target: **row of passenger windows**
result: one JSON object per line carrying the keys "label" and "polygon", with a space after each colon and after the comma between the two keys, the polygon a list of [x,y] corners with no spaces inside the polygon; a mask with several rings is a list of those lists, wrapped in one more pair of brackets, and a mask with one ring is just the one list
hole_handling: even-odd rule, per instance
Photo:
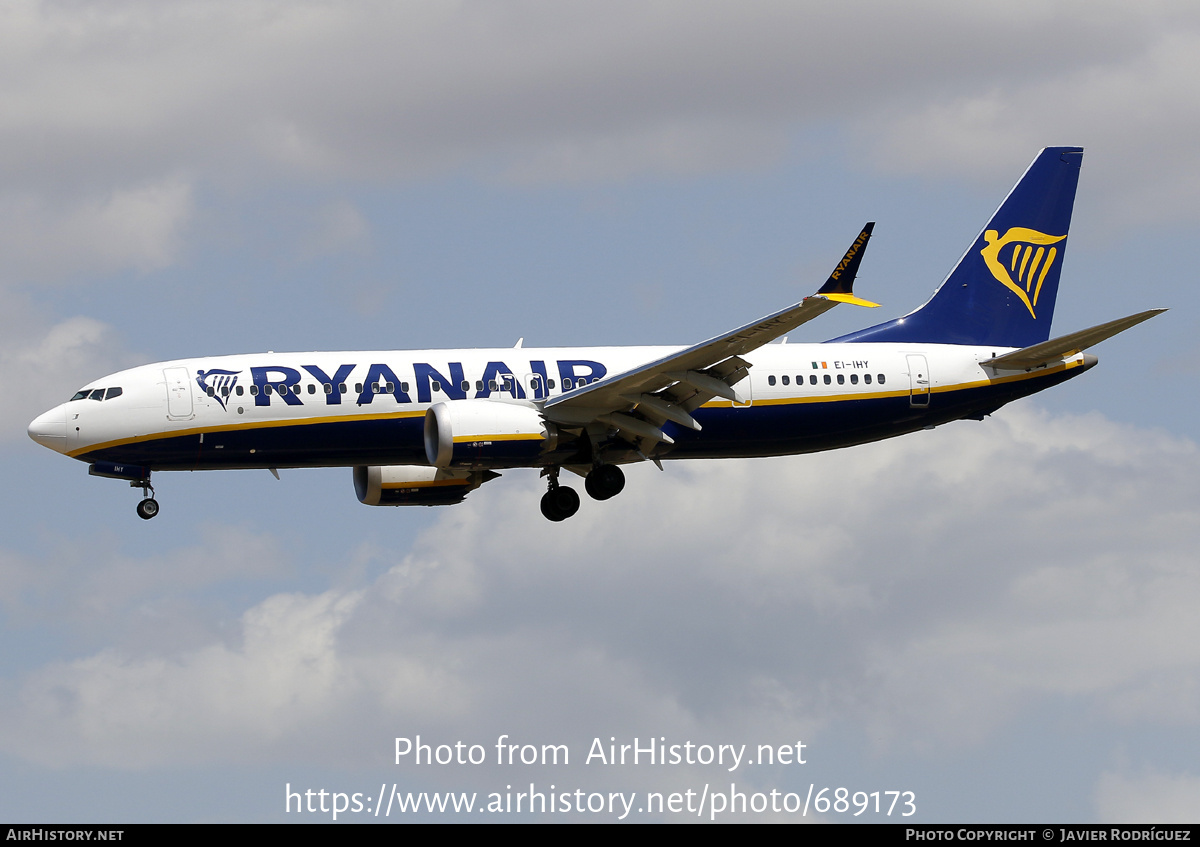
{"label": "row of passenger windows", "polygon": [[86,399],[90,399],[100,401],[121,396],[123,392],[121,387],[112,387],[89,390],[81,390],[71,397],[71,401]]}
{"label": "row of passenger windows", "polygon": [[[856,373],[850,373],[848,382],[853,385],[859,384],[860,376]],[[842,385],[846,384],[846,374],[839,373],[835,376],[837,384]],[[867,385],[872,385],[873,374],[862,374],[862,382]],[[790,375],[784,375],[778,378],[782,385],[787,386],[792,382]],[[833,376],[827,373],[823,375],[823,384],[828,385],[833,384]],[[878,374],[873,377],[879,385],[885,384],[886,378],[884,374]],[[818,385],[818,375],[810,374],[808,380],[810,385]],[[805,381],[803,375],[796,375],[795,380],[796,386],[803,386]],[[774,386],[778,383],[775,375],[769,375],[767,381],[769,386]]]}
{"label": "row of passenger windows", "polygon": [[[290,393],[301,394],[304,389],[299,385],[290,385],[285,383],[263,385],[262,392],[267,395],[274,393],[285,395]],[[507,379],[502,382],[495,380],[488,380],[487,385],[489,391],[513,391],[514,385],[511,379]],[[376,383],[368,387],[369,393],[394,393],[396,389],[395,383]],[[588,378],[563,378],[562,383],[563,391],[588,384]],[[460,390],[465,393],[471,390],[471,382],[464,379],[460,384]],[[334,394],[335,385],[330,383],[323,383],[324,394]],[[337,393],[347,394],[349,390],[347,383],[336,384]],[[252,385],[248,387],[249,396],[256,396],[260,393],[258,385]],[[431,390],[437,392],[442,390],[441,382],[435,380],[430,383]],[[248,388],[238,385],[232,391],[238,396],[243,396]],[[306,388],[308,394],[313,395],[317,393],[317,384],[309,383]],[[219,390],[221,397],[230,397],[230,389],[227,385]],[[484,391],[484,380],[475,381],[475,391]],[[555,379],[546,379],[548,391],[553,389],[557,386]],[[410,389],[409,382],[402,382],[399,387],[402,392],[407,393]],[[210,386],[205,390],[208,396],[215,397],[218,390]],[[358,394],[363,393],[363,383],[356,383],[353,390]],[[531,387],[536,391],[540,388],[540,379],[535,379]],[[600,382],[598,377],[591,382]],[[81,399],[79,395],[72,399]],[[80,392],[85,397],[87,392]],[[119,394],[121,389],[115,389]]]}

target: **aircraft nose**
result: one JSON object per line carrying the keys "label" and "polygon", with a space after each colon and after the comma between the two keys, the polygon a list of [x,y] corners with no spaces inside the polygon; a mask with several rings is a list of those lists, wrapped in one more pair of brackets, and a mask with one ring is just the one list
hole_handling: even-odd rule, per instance
{"label": "aircraft nose", "polygon": [[62,406],[58,406],[34,419],[28,426],[29,437],[36,442],[44,446],[61,453],[66,452],[66,409]]}

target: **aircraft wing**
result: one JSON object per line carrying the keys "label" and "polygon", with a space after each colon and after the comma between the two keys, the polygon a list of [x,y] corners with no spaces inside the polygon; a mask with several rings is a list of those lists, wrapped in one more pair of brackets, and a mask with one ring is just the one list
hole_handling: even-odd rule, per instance
{"label": "aircraft wing", "polygon": [[1152,309],[1033,345],[996,357],[985,360],[979,364],[999,369],[1030,369],[1059,362],[1140,323],[1166,311],[1166,309]]}
{"label": "aircraft wing", "polygon": [[599,424],[618,428],[631,442],[650,448],[660,442],[673,443],[660,428],[668,420],[699,430],[700,426],[689,413],[716,396],[739,403],[744,402],[735,385],[747,375],[750,364],[740,357],[782,336],[843,302],[872,307],[879,305],[853,296],[852,285],[874,225],[867,223],[824,285],[813,295],[792,306],[674,354],[568,392],[545,403],[543,411],[548,420],[570,425]]}

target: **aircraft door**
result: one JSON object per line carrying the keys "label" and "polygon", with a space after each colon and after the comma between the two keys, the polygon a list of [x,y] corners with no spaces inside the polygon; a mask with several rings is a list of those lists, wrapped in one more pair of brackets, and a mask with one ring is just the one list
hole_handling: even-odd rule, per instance
{"label": "aircraft door", "polygon": [[914,408],[925,409],[929,408],[931,383],[926,356],[916,354],[910,354],[906,356],[910,381],[910,406]]}
{"label": "aircraft door", "polygon": [[188,370],[183,367],[171,367],[163,370],[167,395],[167,417],[171,420],[184,420],[193,417],[193,401]]}

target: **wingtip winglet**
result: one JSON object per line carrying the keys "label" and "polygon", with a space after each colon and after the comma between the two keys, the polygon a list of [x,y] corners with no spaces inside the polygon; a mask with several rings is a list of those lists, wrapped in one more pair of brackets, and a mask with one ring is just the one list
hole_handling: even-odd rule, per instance
{"label": "wingtip winglet", "polygon": [[[867,244],[873,231],[874,222],[868,222],[864,226],[828,279],[817,293],[823,295],[852,295],[852,288]],[[854,302],[854,298],[845,300],[839,298],[838,302]],[[870,301],[863,301],[858,305],[865,305]]]}
{"label": "wingtip winglet", "polygon": [[825,299],[840,303],[846,303],[871,308],[878,308],[880,304],[870,301],[864,299],[851,294],[831,293],[821,294]]}

